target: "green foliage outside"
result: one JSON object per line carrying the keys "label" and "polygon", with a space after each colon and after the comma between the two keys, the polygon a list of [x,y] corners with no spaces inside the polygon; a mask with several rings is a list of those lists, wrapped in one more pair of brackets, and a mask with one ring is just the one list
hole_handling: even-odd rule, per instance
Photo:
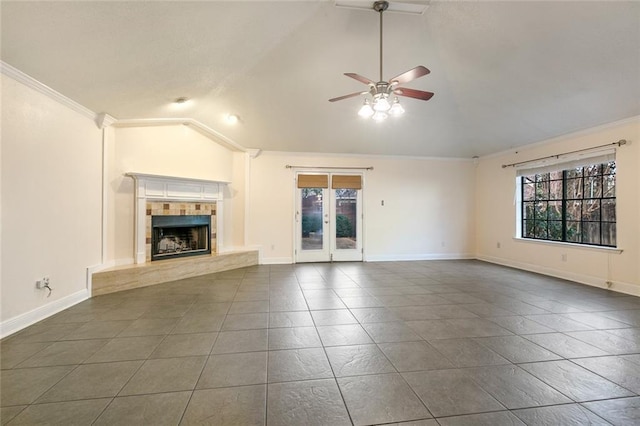
{"label": "green foliage outside", "polygon": [[309,236],[310,232],[316,232],[322,229],[322,219],[320,215],[316,214],[317,215],[302,215],[302,236],[306,238]]}
{"label": "green foliage outside", "polygon": [[354,227],[351,221],[348,216],[340,214],[336,216],[336,237],[345,237],[350,238],[355,237]]}
{"label": "green foliage outside", "polygon": [[560,171],[524,176],[522,180],[523,190],[523,233],[525,237],[551,240],[615,246],[615,223],[616,219],[615,206],[615,189],[616,165],[613,161],[608,163],[594,164]]}

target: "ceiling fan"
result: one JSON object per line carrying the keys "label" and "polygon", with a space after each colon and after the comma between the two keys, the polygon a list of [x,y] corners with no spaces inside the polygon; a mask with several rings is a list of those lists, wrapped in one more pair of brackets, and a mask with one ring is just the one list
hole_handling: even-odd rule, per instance
{"label": "ceiling fan", "polygon": [[430,71],[424,66],[417,66],[387,81],[383,81],[383,12],[389,8],[389,2],[385,1],[375,1],[372,8],[379,13],[380,19],[380,62],[379,66],[380,74],[380,78],[377,83],[372,80],[355,73],[343,73],[347,76],[363,83],[369,85],[369,90],[357,92],[329,99],[330,103],[362,95],[370,95],[365,100],[358,114],[364,117],[371,117],[377,121],[381,121],[385,119],[390,115],[400,115],[404,113],[404,109],[400,104],[396,95],[391,104],[389,100],[392,94],[427,101],[435,94],[433,93],[399,86],[430,73]]}

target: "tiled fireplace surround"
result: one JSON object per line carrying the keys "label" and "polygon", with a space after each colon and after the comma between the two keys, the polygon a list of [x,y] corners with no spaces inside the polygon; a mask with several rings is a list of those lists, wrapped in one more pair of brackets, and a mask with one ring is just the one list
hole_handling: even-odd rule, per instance
{"label": "tiled fireplace surround", "polygon": [[[127,173],[135,182],[135,249],[134,265],[125,265],[113,267],[93,274],[91,292],[93,296],[157,284],[170,281],[250,266],[258,264],[258,250],[226,252],[221,253],[220,247],[222,239],[223,188],[229,182],[222,182],[135,173]],[[151,215],[192,215],[211,215],[211,254],[155,261],[151,261]]]}
{"label": "tiled fireplace surround", "polygon": [[151,238],[152,232],[151,217],[155,215],[211,215],[211,250],[212,254],[219,252],[218,245],[221,239],[221,228],[223,197],[223,190],[227,182],[212,181],[135,173],[126,174],[134,179],[135,187],[135,263],[139,264],[151,261]]}

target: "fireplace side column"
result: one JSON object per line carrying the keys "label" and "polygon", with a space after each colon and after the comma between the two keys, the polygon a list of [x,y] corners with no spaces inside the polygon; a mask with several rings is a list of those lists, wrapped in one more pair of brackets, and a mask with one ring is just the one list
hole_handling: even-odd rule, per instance
{"label": "fireplace side column", "polygon": [[144,189],[145,182],[134,177],[135,185],[135,206],[134,237],[134,259],[136,264],[141,264],[146,262],[146,205],[147,201],[145,187]]}

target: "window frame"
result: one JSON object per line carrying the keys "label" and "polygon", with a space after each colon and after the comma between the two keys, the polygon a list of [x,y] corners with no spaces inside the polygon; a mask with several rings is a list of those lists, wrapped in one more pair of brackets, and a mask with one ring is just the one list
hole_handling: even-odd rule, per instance
{"label": "window frame", "polygon": [[[558,164],[557,170],[537,171],[532,170],[531,174],[521,173],[516,177],[518,190],[516,194],[518,237],[524,240],[569,244],[584,246],[606,248],[618,248],[617,227],[617,203],[616,178],[617,174],[616,161],[613,159],[605,162],[600,161],[580,166]],[[598,227],[598,242],[584,241],[585,231],[585,225]],[[586,196],[586,182],[593,182],[595,177],[600,187],[599,196]],[[568,182],[576,179],[580,180],[580,191],[579,196],[568,194]],[[568,206],[571,202],[580,204],[579,221],[575,217],[569,218]],[[549,209],[551,204],[560,205],[559,217],[549,220]],[[549,223],[553,223],[560,226],[560,239],[551,237]],[[605,186],[605,178],[613,176],[613,195],[607,193]],[[578,229],[577,239],[568,235],[569,228],[568,223],[577,224],[574,229]],[[525,188],[529,185],[533,185],[533,199],[525,199]],[[592,205],[597,204],[597,216],[594,210],[587,211],[592,217],[587,216],[583,209],[586,204]],[[613,212],[605,218],[604,209],[607,204],[611,204],[613,199]],[[539,206],[544,206],[544,219],[536,219],[539,210]],[[543,197],[539,197],[538,186],[546,186],[546,193]],[[556,198],[552,196],[552,183],[556,181]],[[561,183],[561,197],[557,198],[557,182]],[[544,233],[536,227],[538,223],[544,223]],[[597,166],[597,172],[592,174],[593,166]],[[579,176],[575,176],[577,169],[581,169]],[[533,237],[528,230],[533,229]],[[608,239],[604,232],[608,232]]]}

